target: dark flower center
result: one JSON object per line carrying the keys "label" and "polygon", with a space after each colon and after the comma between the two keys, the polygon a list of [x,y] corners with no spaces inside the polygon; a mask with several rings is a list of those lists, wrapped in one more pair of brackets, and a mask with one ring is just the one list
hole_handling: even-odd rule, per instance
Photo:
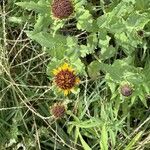
{"label": "dark flower center", "polygon": [[55,77],[55,81],[58,87],[64,90],[67,90],[73,88],[75,86],[76,78],[76,77],[73,72],[72,72],[67,69],[65,70],[61,70]]}

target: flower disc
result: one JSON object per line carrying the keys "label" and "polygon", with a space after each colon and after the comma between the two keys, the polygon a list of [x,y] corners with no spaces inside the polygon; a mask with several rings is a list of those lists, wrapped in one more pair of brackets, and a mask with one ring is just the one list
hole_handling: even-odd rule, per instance
{"label": "flower disc", "polygon": [[73,69],[66,63],[64,64],[60,67],[56,69],[53,70],[53,72],[55,76],[54,78],[56,86],[61,90],[63,91],[66,96],[77,84],[78,84],[80,80],[79,79],[75,74]]}
{"label": "flower disc", "polygon": [[76,77],[73,72],[70,71],[66,69],[67,70],[62,70],[56,75],[55,80],[56,84],[62,89],[65,90],[70,89],[74,87],[76,82]]}

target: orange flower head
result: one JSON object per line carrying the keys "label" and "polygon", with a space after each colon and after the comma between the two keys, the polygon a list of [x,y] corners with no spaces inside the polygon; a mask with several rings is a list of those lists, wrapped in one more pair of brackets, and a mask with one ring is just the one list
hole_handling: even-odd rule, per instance
{"label": "orange flower head", "polygon": [[55,76],[54,81],[55,79],[55,83],[58,88],[64,92],[64,95],[68,95],[68,92],[69,94],[71,90],[78,84],[80,80],[79,79],[76,75],[73,69],[66,63],[64,64],[60,67],[58,69],[54,69],[53,72]]}

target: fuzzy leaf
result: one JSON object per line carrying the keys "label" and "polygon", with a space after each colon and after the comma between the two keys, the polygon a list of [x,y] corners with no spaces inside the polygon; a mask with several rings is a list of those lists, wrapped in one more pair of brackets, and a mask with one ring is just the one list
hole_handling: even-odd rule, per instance
{"label": "fuzzy leaf", "polygon": [[50,13],[50,7],[45,3],[47,2],[43,3],[45,2],[40,2],[40,1],[37,3],[33,1],[29,1],[31,2],[19,2],[15,4],[19,6],[20,6],[25,9],[29,10],[33,10],[41,13]]}
{"label": "fuzzy leaf", "polygon": [[55,35],[54,37],[50,34],[45,32],[33,33],[35,32],[26,31],[27,35],[33,40],[37,41],[41,46],[51,48],[49,49],[54,49],[58,46],[60,46],[60,47],[65,45],[66,43],[66,38],[65,40],[64,36],[59,35]]}
{"label": "fuzzy leaf", "polygon": [[50,15],[44,14],[46,15],[42,14],[43,15],[39,14],[38,13],[38,17],[35,25],[34,26],[34,32],[38,32],[36,33],[43,31],[41,30],[47,29],[50,24],[52,23],[52,21],[50,17]]}
{"label": "fuzzy leaf", "polygon": [[89,75],[92,79],[94,79],[98,76],[100,75],[100,71],[99,64],[101,64],[97,61],[93,61],[88,67],[88,71]]}

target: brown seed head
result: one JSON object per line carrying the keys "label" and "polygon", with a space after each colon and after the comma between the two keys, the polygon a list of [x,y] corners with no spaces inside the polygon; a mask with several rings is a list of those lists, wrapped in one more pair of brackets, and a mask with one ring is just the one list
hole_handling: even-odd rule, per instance
{"label": "brown seed head", "polygon": [[74,8],[71,1],[69,0],[53,0],[52,6],[52,10],[53,16],[59,19],[63,19],[67,18],[73,13],[74,9]]}
{"label": "brown seed head", "polygon": [[61,118],[64,116],[66,109],[65,105],[61,103],[55,103],[51,108],[51,112],[52,114],[56,119]]}

